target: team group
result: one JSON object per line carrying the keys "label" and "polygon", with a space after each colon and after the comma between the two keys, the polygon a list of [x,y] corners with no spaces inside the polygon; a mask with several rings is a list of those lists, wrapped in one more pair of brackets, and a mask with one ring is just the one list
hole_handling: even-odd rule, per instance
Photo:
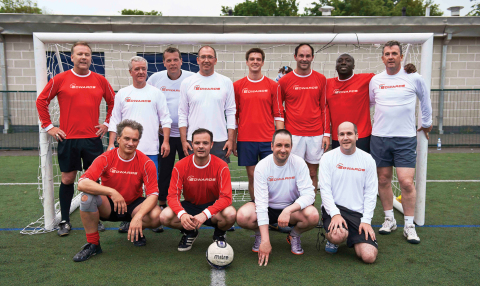
{"label": "team group", "polygon": [[[37,99],[37,108],[43,129],[58,141],[58,161],[62,176],[59,194],[62,218],[58,232],[60,236],[68,235],[71,229],[69,213],[77,171],[86,170],[79,180],[78,187],[81,192],[80,215],[86,232],[87,242],[73,258],[77,263],[101,252],[99,232],[105,229],[101,221],[122,221],[119,231],[126,233],[135,246],[147,245],[143,230],[149,228],[156,232],[164,231],[161,225],[181,230],[182,236],[178,246],[179,251],[190,251],[202,225],[214,227],[213,241],[225,241],[225,233],[237,222],[240,227],[255,231],[255,240],[251,251],[258,252],[258,265],[267,265],[272,248],[269,237],[269,224],[289,229],[287,239],[293,254],[302,255],[301,234],[316,227],[321,219],[327,234],[326,252],[337,253],[339,245],[346,241],[364,263],[374,263],[378,253],[378,245],[371,223],[378,193],[385,213],[385,220],[378,233],[387,235],[397,228],[393,210],[392,176],[395,165],[401,189],[405,223],[403,234],[410,243],[420,243],[414,223],[416,192],[413,181],[416,158],[416,143],[415,110],[416,98],[420,99],[422,124],[419,128],[427,137],[432,128],[432,111],[429,91],[412,64],[402,69],[402,45],[396,41],[389,41],[383,46],[381,58],[386,68],[381,74],[354,74],[355,60],[350,54],[341,54],[336,61],[337,78],[328,79],[311,68],[315,52],[310,44],[300,44],[295,49],[296,68],[279,79],[278,83],[261,74],[266,54],[259,48],[250,49],[245,56],[249,72],[247,76],[235,82],[216,72],[217,54],[212,46],[202,46],[197,54],[198,73],[181,70],[182,58],[179,49],[168,47],[162,55],[166,70],[154,74],[147,79],[148,62],[140,56],[131,57],[128,65],[133,84],[115,93],[105,78],[89,70],[91,63],[91,49],[86,42],[77,42],[72,47],[73,68],[52,78]],[[238,164],[247,168],[249,194],[252,200],[237,210],[232,206],[232,186],[228,164],[232,153],[238,157]],[[60,127],[54,127],[50,119],[49,104],[56,96],[60,107]],[[105,123],[99,124],[99,107],[103,97],[108,107]],[[314,205],[316,187],[320,187],[322,203],[320,212]],[[108,151],[104,153],[101,139],[109,131]],[[370,106],[375,106],[373,130],[370,118]],[[324,153],[329,147],[331,135],[333,150]],[[180,160],[175,164],[176,154]]]}

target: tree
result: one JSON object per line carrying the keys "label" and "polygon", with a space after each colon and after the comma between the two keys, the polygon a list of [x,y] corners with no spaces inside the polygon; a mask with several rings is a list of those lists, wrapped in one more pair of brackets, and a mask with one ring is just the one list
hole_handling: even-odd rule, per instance
{"label": "tree", "polygon": [[430,6],[430,16],[440,16],[444,14],[439,8],[439,4],[434,4],[433,0],[320,0],[317,2],[310,3],[314,6],[311,8],[305,8],[305,16],[321,16],[322,14],[319,10],[320,7],[328,5],[335,8],[332,12],[332,16],[402,16],[402,7],[406,7],[406,16],[425,16],[425,11],[427,6]]}
{"label": "tree", "polygon": [[478,1],[470,0],[472,2],[476,2],[470,7],[473,9],[465,16],[480,16],[480,3],[477,2]]}
{"label": "tree", "polygon": [[122,9],[124,10],[120,11],[121,15],[147,15],[158,16],[162,16],[162,12],[153,10],[149,12],[143,12],[145,11],[134,9],[136,10],[128,9]]}
{"label": "tree", "polygon": [[232,10],[234,16],[298,16],[298,5],[295,0],[255,0],[251,1],[247,0],[245,2],[234,5],[236,6],[233,8],[226,6],[222,6],[221,12],[222,12],[221,16],[229,16],[228,10]]}
{"label": "tree", "polygon": [[16,13],[37,14],[42,14],[42,11],[38,6],[36,1],[28,0],[0,0],[0,3],[2,7],[0,7],[0,13]]}

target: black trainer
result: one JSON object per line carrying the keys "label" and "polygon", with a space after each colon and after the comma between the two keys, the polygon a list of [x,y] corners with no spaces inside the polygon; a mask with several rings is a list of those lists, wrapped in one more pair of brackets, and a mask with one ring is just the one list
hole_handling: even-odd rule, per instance
{"label": "black trainer", "polygon": [[232,226],[232,227],[227,230],[228,231],[230,232],[235,231],[235,225]]}
{"label": "black trainer", "polygon": [[118,232],[121,233],[128,233],[129,227],[130,222],[122,221],[119,227]]}
{"label": "black trainer", "polygon": [[178,247],[178,251],[187,251],[191,249],[194,242],[198,236],[199,232],[195,229],[194,231],[189,231],[189,233],[183,233],[183,235],[179,243]]}
{"label": "black trainer", "polygon": [[218,236],[214,234],[213,236],[213,240],[214,242],[217,241],[222,241],[226,242],[226,234]]}
{"label": "black trainer", "polygon": [[138,240],[133,242],[134,246],[146,246],[147,241],[146,240],[145,236],[141,237],[140,236]]}
{"label": "black trainer", "polygon": [[102,250],[100,244],[98,245],[88,243],[83,246],[81,251],[76,254],[73,258],[73,261],[78,262],[86,261],[87,260],[92,256],[96,255],[97,254],[101,254],[102,252]]}
{"label": "black trainer", "polygon": [[105,227],[103,223],[100,221],[98,223],[98,228],[97,228],[99,232],[103,232],[105,231]]}
{"label": "black trainer", "polygon": [[156,233],[160,233],[164,232],[163,226],[161,224],[159,227],[152,229],[151,230]]}
{"label": "black trainer", "polygon": [[72,227],[71,223],[64,220],[59,223],[59,228],[57,232],[58,235],[60,236],[64,236],[68,235]]}

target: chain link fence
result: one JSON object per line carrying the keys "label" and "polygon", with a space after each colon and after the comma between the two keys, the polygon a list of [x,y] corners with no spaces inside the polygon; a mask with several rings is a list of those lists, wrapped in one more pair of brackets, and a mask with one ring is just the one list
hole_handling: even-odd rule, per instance
{"label": "chain link fence", "polygon": [[[430,146],[436,146],[439,138],[441,139],[442,147],[480,147],[480,89],[447,89],[443,90],[433,89],[431,93],[433,112],[433,129],[430,136],[429,143]],[[37,149],[39,137],[38,132],[38,114],[36,108],[35,101],[37,96],[35,91],[1,91],[0,104],[0,149]],[[441,112],[440,99],[443,95],[443,119]],[[8,98],[8,105],[4,107],[5,98]],[[8,108],[8,114],[5,112]]]}

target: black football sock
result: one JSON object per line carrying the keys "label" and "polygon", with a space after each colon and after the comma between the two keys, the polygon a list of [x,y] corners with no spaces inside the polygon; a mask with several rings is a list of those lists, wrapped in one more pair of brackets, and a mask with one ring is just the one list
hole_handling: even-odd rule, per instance
{"label": "black football sock", "polygon": [[69,222],[69,215],[71,203],[74,193],[74,184],[67,185],[62,182],[60,186],[59,193],[59,199],[60,203],[62,220]]}
{"label": "black football sock", "polygon": [[217,225],[216,227],[215,225],[214,236],[218,237],[220,236],[224,236],[226,232],[226,231],[219,229]]}
{"label": "black football sock", "polygon": [[162,204],[159,206],[165,209],[167,206],[167,204]]}

